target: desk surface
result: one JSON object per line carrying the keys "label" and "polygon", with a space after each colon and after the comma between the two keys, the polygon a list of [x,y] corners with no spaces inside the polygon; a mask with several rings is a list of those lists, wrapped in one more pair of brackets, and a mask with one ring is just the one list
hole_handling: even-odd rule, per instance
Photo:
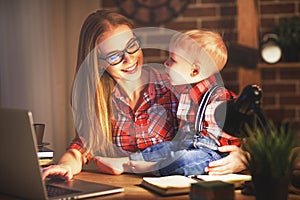
{"label": "desk surface", "polygon": [[[132,174],[112,175],[104,174],[93,172],[88,172],[84,171],[74,177],[74,178],[84,180],[118,186],[122,187],[126,190],[124,192],[110,195],[93,198],[88,198],[91,199],[140,199],[144,200],[149,199],[162,199],[167,200],[171,199],[182,200],[189,200],[189,196],[187,193],[186,195],[168,196],[165,197],[146,189],[140,186],[142,180],[142,176]],[[239,190],[235,190],[235,200],[255,200],[255,196],[246,196],[241,194]],[[300,196],[296,195],[289,195],[289,200],[300,200]],[[0,194],[0,199],[11,199],[10,197],[4,196]]]}
{"label": "desk surface", "polygon": [[[135,175],[131,174],[115,175],[111,175],[96,173],[86,172],[82,172],[74,178],[85,180],[102,183],[123,187],[125,191],[121,193],[104,196],[97,198],[93,199],[144,199],[142,200],[149,199],[162,199],[167,200],[169,199],[186,200],[190,199],[188,194],[184,195],[170,196],[162,196],[144,188],[140,185],[142,181],[142,176]],[[246,196],[241,194],[240,191],[236,191],[236,200],[255,200],[255,196]]]}
{"label": "desk surface", "polygon": [[[124,192],[105,196],[97,197],[92,199],[140,199],[144,200],[149,199],[162,199],[167,200],[171,199],[182,200],[189,200],[189,194],[184,195],[170,196],[161,196],[158,194],[144,188],[140,185],[142,181],[142,176],[132,174],[112,175],[98,173],[86,172],[82,172],[74,177],[76,178],[96,182],[108,184],[122,187],[126,190]],[[235,200],[255,200],[255,196],[249,196],[243,195],[239,190],[235,190]],[[290,194],[288,200],[300,200],[300,195],[294,195]]]}

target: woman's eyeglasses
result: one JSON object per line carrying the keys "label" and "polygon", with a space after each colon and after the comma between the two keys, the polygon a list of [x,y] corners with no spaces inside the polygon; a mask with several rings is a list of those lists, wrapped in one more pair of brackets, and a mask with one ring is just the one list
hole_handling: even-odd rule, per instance
{"label": "woman's eyeglasses", "polygon": [[101,57],[98,59],[105,60],[109,63],[109,64],[113,66],[118,64],[124,60],[124,57],[125,53],[132,54],[136,53],[140,48],[141,47],[141,43],[139,39],[140,38],[134,37],[127,45],[124,50],[110,53],[105,58],[101,58]]}

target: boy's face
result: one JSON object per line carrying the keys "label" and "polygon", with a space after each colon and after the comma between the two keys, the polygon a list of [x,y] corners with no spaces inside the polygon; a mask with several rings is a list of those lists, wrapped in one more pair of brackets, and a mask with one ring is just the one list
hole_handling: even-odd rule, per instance
{"label": "boy's face", "polygon": [[195,82],[194,81],[190,75],[191,74],[192,66],[187,60],[180,56],[174,53],[170,52],[169,51],[169,56],[167,60],[164,63],[165,67],[166,65],[166,70],[170,77],[172,85],[181,85],[191,83]]}

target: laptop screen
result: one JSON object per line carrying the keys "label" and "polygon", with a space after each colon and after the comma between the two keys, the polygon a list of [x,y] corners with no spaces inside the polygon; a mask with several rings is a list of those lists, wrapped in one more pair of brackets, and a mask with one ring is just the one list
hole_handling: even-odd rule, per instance
{"label": "laptop screen", "polygon": [[[41,167],[40,167],[37,154],[38,148],[35,136],[32,113],[26,110],[10,109],[6,109],[0,108],[0,129],[1,133],[0,158],[2,162],[0,166],[0,193],[21,197],[25,199],[48,199],[48,195],[46,191],[46,186],[41,176]],[[73,179],[72,184],[69,182],[55,181],[46,181],[50,182],[52,186],[66,188],[75,191],[73,194],[63,195],[59,197],[63,198],[72,197],[77,199],[110,194],[124,191],[125,188],[108,185]]]}
{"label": "laptop screen", "polygon": [[[36,152],[37,150],[34,133],[32,113],[26,110],[8,109],[0,109],[0,128],[2,140],[0,147],[0,159],[3,161],[0,166],[0,192],[17,196],[24,197],[29,196],[35,199],[45,199],[45,189],[41,178],[41,174]],[[32,194],[33,187],[35,192]]]}

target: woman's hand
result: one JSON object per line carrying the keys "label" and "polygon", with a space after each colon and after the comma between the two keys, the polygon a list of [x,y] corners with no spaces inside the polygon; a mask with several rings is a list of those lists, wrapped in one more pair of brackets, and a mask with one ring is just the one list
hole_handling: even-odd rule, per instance
{"label": "woman's hand", "polygon": [[82,160],[86,160],[82,156],[82,155],[78,150],[74,149],[69,149],[61,158],[57,165],[51,165],[43,169],[42,173],[42,177],[44,181],[48,176],[60,176],[64,178],[68,181],[72,179],[74,175],[80,172],[82,168]]}
{"label": "woman's hand", "polygon": [[42,173],[42,179],[45,180],[47,176],[48,177],[55,176],[60,176],[66,180],[68,181],[72,179],[73,178],[73,174],[70,166],[62,164],[57,164],[59,165],[51,165],[47,167],[43,168]]}
{"label": "woman's hand", "polygon": [[219,151],[222,152],[227,152],[230,154],[229,155],[219,160],[214,161],[210,162],[208,167],[204,170],[210,174],[208,175],[219,175],[223,174],[236,173],[245,170],[247,161],[246,157],[247,153],[245,152],[240,148],[234,145],[229,145],[225,146],[219,147]]}

